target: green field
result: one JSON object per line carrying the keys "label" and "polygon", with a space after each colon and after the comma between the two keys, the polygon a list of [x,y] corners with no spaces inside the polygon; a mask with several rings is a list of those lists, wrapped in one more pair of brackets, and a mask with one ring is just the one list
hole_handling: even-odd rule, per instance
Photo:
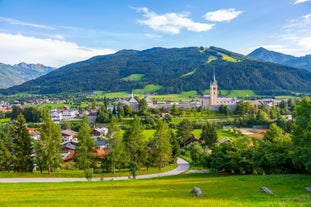
{"label": "green field", "polygon": [[127,92],[114,92],[110,93],[106,93],[105,96],[108,98],[129,98],[130,96],[131,95]]}
{"label": "green field", "polygon": [[[2,207],[31,207],[38,206],[42,207],[51,206],[105,206],[114,207],[125,206],[129,207],[134,206],[172,206],[181,207],[194,206],[198,207],[215,206],[247,206],[251,207],[258,206],[310,206],[311,202],[311,193],[306,191],[305,187],[311,185],[311,175],[246,175],[242,176],[232,175],[196,174],[183,175],[153,179],[139,180],[111,181],[59,183],[36,183],[0,184],[0,202]],[[194,186],[200,187],[203,193],[203,197],[196,197],[190,192]],[[265,194],[259,189],[262,185],[271,189],[275,195]]]}
{"label": "green field", "polygon": [[137,81],[141,80],[144,75],[145,74],[132,74],[127,77],[120,79],[123,81],[131,81],[129,82]]}
{"label": "green field", "polygon": [[238,62],[239,62],[241,61],[237,59],[227,55],[223,53],[218,52],[218,54],[222,56],[222,60],[224,60],[230,62],[235,62],[233,63]]}
{"label": "green field", "polygon": [[[257,97],[258,95],[252,90],[219,90],[219,95],[231,98],[244,97],[244,98],[251,97]],[[204,94],[207,94],[207,96],[210,92],[210,90],[204,90]]]}
{"label": "green field", "polygon": [[136,96],[138,94],[140,95],[144,95],[146,93],[150,93],[155,92],[163,87],[159,85],[150,84],[148,85],[147,85],[143,88],[145,89],[137,89],[133,90],[133,92]]}

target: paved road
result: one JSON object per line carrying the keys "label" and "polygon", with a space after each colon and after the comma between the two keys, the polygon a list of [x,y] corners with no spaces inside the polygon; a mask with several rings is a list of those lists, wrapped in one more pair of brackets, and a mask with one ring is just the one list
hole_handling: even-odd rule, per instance
{"label": "paved road", "polygon": [[[86,179],[84,178],[0,178],[0,183],[18,183],[35,182],[39,182],[37,183],[44,182],[71,182],[82,181],[86,181]],[[175,175],[185,172],[189,167],[189,163],[186,161],[180,158],[178,158],[177,163],[177,168],[171,171],[155,174],[142,175],[136,176],[136,179],[142,179],[159,177]],[[128,175],[123,177],[105,177],[104,180],[125,180],[129,179]],[[93,178],[94,181],[98,181],[101,179],[99,178]]]}

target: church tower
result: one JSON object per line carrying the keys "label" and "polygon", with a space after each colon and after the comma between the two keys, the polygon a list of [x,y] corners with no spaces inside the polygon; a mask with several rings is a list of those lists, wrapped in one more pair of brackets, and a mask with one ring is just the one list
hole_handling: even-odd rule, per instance
{"label": "church tower", "polygon": [[213,80],[210,84],[210,105],[217,105],[218,97],[218,86],[215,76],[215,70],[213,73]]}

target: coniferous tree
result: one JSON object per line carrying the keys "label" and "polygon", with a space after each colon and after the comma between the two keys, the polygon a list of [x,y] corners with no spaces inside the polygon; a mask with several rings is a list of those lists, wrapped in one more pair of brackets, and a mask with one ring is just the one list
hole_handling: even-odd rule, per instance
{"label": "coniferous tree", "polygon": [[61,130],[59,125],[53,122],[50,116],[50,109],[46,107],[43,111],[42,122],[42,124],[40,128],[40,138],[37,143],[36,145],[36,149],[37,163],[42,172],[42,169],[47,168],[49,174],[51,174],[53,170],[59,167],[62,161],[61,152],[60,154],[59,148],[61,144]]}
{"label": "coniferous tree", "polygon": [[178,125],[177,132],[177,138],[179,141],[179,143],[185,147],[185,141],[189,138],[191,137],[192,131],[192,125],[190,121],[186,119],[182,120]]}
{"label": "coniferous tree", "polygon": [[108,140],[109,145],[108,149],[110,152],[108,156],[112,164],[113,175],[114,173],[115,175],[115,170],[116,168],[120,169],[122,166],[127,164],[128,162],[128,158],[129,156],[124,143],[123,140],[119,126],[118,126],[115,118],[114,116],[111,120],[108,131],[108,135],[109,141]]}
{"label": "coniferous tree", "polygon": [[171,136],[170,138],[171,134],[168,124],[164,121],[159,120],[156,132],[154,136],[153,145],[153,152],[156,164],[157,164],[160,170],[166,165],[168,164],[171,159],[172,151],[172,147],[170,142]]}
{"label": "coniferous tree", "polygon": [[89,169],[93,165],[95,157],[94,139],[91,138],[91,129],[88,122],[87,117],[85,114],[83,117],[82,124],[77,134],[78,142],[79,140],[76,150],[75,157],[77,161],[79,168],[85,170]]}
{"label": "coniferous tree", "polygon": [[124,141],[126,144],[127,149],[130,155],[130,161],[136,163],[139,168],[141,164],[143,164],[147,157],[146,154],[147,153],[146,144],[144,140],[144,137],[142,133],[143,129],[143,127],[140,120],[136,115],[133,120],[133,122],[130,128],[125,132],[124,137]]}
{"label": "coniferous tree", "polygon": [[18,172],[28,172],[32,171],[33,167],[33,161],[31,156],[32,154],[32,141],[28,129],[27,131],[26,122],[24,116],[21,114],[19,114],[16,121],[14,122],[13,127],[13,140],[14,146],[13,150],[14,158],[14,170]]}
{"label": "coniferous tree", "polygon": [[0,125],[0,170],[4,170],[9,171],[11,170],[12,163],[13,165],[14,155],[12,154],[13,150],[13,139],[11,133],[10,134],[11,129],[9,125]]}
{"label": "coniferous tree", "polygon": [[170,133],[171,134],[170,137],[170,142],[172,149],[172,154],[171,159],[172,157],[172,162],[176,163],[175,164],[177,163],[177,159],[180,155],[180,143],[178,142],[176,134],[171,130]]}

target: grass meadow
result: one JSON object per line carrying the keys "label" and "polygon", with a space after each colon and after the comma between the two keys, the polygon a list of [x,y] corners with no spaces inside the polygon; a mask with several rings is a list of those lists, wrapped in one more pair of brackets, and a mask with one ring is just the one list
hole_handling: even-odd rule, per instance
{"label": "grass meadow", "polygon": [[[103,206],[116,207],[125,206],[129,207],[134,206],[146,206],[150,207],[157,206],[176,206],[181,207],[194,206],[198,207],[215,206],[233,207],[240,206],[246,207],[277,206],[311,206],[311,193],[306,191],[305,187],[311,185],[311,175],[226,175],[204,174],[184,174],[182,175],[154,179],[136,180],[112,181],[78,182],[58,183],[28,183],[0,184],[0,203],[2,207],[33,207],[38,206],[42,207],[53,206],[65,207],[78,206]],[[190,192],[194,186],[200,187],[203,193],[202,197],[196,197]],[[265,194],[259,189],[262,185],[271,189],[275,195]]]}

